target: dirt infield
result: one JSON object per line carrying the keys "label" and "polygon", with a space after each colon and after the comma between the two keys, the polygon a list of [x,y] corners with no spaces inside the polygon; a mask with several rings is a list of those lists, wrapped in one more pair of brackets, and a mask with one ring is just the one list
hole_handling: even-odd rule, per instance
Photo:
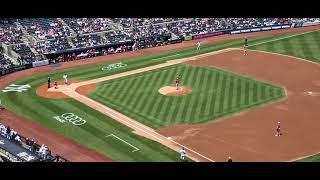
{"label": "dirt infield", "polygon": [[[9,125],[24,135],[34,139],[38,142],[46,144],[51,148],[52,152],[57,153],[72,161],[111,161],[110,159],[73,141],[57,134],[54,131],[44,127],[25,118],[14,114],[6,110],[2,110],[0,114],[0,122]],[[134,57],[178,49],[195,46],[197,40],[192,41],[186,41],[182,43],[159,47],[145,49],[137,51],[98,57],[88,60],[74,61],[62,63],[60,67],[54,66],[45,66],[21,71],[0,77],[0,88],[2,89],[14,81],[31,75],[41,73],[78,66],[116,61],[125,58]],[[214,42],[221,42],[227,40],[247,38],[266,35],[285,34],[289,34],[319,29],[320,26],[313,26],[304,28],[279,30],[232,35],[225,35],[207,38],[201,41],[203,45]],[[307,152],[312,152],[319,150],[318,145],[310,144],[311,140],[317,141],[317,136],[308,136],[309,140],[304,143],[300,141],[301,145],[307,147],[305,151],[301,152],[301,156],[307,154]],[[219,155],[218,151],[214,151],[215,147],[211,147],[204,151],[201,147],[199,151],[203,151],[207,154],[209,149],[211,149],[212,157],[216,158],[220,157],[221,160],[224,160],[225,154],[232,154],[233,159],[237,160],[239,159],[233,151],[226,152],[226,150],[222,151]],[[182,142],[189,144],[198,149],[199,144],[205,143],[204,145],[208,144],[204,138],[204,140],[197,138],[197,143],[191,143],[191,141]],[[307,132],[316,134],[318,127],[314,126]],[[184,130],[181,125],[174,133],[178,133]],[[268,131],[267,135],[274,128],[272,123],[271,127],[267,126]],[[197,129],[194,129],[192,137],[199,134]],[[162,132],[171,134],[171,127],[167,130],[169,131],[163,130]],[[304,123],[300,123],[297,127],[304,127]],[[286,135],[278,139],[281,141],[286,138]],[[291,147],[289,146],[283,146],[289,143],[283,143],[282,147]],[[203,132],[206,128],[199,126]],[[248,160],[257,160],[257,158],[249,158]],[[231,126],[241,126],[235,123]],[[311,105],[311,109],[317,107]],[[277,144],[273,144],[274,150]],[[287,107],[287,105],[285,104],[281,106]],[[211,123],[215,125],[220,123]],[[278,158],[269,158],[273,160]],[[292,92],[288,92],[289,96]],[[212,125],[210,123],[209,130]],[[235,152],[239,150],[235,148]],[[289,151],[293,151],[293,149],[289,149]],[[283,126],[286,126],[285,121]],[[282,159],[289,159],[287,158],[279,158]],[[276,109],[279,111],[282,109]],[[222,127],[225,129],[225,125]],[[231,148],[228,145],[227,148]]]}
{"label": "dirt infield", "polygon": [[[235,161],[287,161],[318,152],[320,151],[320,144],[317,142],[320,137],[320,114],[319,110],[320,104],[320,96],[311,96],[307,92],[312,92],[311,94],[320,92],[319,78],[320,76],[320,65],[297,59],[297,58],[256,51],[249,51],[249,56],[243,56],[241,49],[229,52],[215,55],[195,61],[191,61],[186,63],[198,66],[212,66],[221,68],[260,80],[270,82],[285,87],[287,92],[288,99],[279,102],[266,105],[228,117],[223,120],[200,125],[179,125],[166,128],[159,130],[158,132],[174,139],[180,143],[186,145],[195,149],[199,152],[217,161],[225,161],[229,155]],[[279,137],[275,137],[275,129],[278,121],[282,123],[283,136]]]}
{"label": "dirt infield", "polygon": [[[37,88],[36,93],[39,96],[47,98],[58,99],[62,99],[71,98],[63,93],[59,92],[48,91],[48,86],[46,82],[45,84],[44,84]],[[90,85],[85,85],[80,87],[76,89],[76,92],[83,95],[87,95],[95,91],[96,87],[96,85],[94,84],[88,84]],[[72,80],[68,82],[70,83],[69,84],[81,82],[80,80]],[[64,83],[64,81],[58,81],[57,84],[59,85],[63,85]],[[51,84],[51,88],[54,88],[54,84],[52,82]]]}
{"label": "dirt infield", "polygon": [[181,96],[189,94],[192,91],[191,88],[183,86],[181,87],[179,87],[178,91],[175,86],[174,85],[170,86],[166,86],[159,89],[159,93],[164,95],[167,96]]}

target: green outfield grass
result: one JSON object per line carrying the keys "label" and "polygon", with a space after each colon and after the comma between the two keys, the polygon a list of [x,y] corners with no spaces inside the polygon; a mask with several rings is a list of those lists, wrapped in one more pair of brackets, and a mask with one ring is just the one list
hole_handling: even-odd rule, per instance
{"label": "green outfield grass", "polygon": [[[207,45],[204,46],[201,51],[196,51],[195,47],[179,50],[120,60],[128,65],[124,68],[110,71],[101,71],[102,67],[111,63],[103,63],[95,65],[88,65],[56,71],[47,72],[22,79],[13,83],[18,85],[29,84],[31,88],[23,92],[4,92],[0,91],[0,98],[6,108],[20,115],[25,117],[42,126],[47,127],[64,136],[72,139],[117,161],[177,161],[178,157],[177,153],[155,142],[136,135],[131,132],[132,130],[114,121],[110,118],[72,99],[48,99],[37,96],[35,92],[36,88],[46,83],[48,75],[52,78],[52,81],[58,80],[62,80],[62,75],[66,72],[71,80],[88,80],[157,64],[174,59],[193,56],[199,54],[231,47],[239,47],[243,45],[243,40],[236,40]],[[211,82],[211,85],[217,84],[216,91],[221,91],[221,86],[230,87],[233,91],[225,91],[226,94],[238,92],[244,93],[234,88],[241,84],[245,88],[255,84],[260,87],[269,87],[269,86],[254,82],[216,69],[204,68],[199,68],[184,66],[176,66],[175,68],[182,70],[186,72],[190,70],[193,74],[198,71],[205,74],[204,78],[208,79],[212,76],[216,77],[219,83]],[[248,93],[252,99],[247,99],[246,94],[238,95],[232,95],[233,98],[226,98],[227,95],[217,98],[213,105],[208,106],[209,101],[196,101],[203,106],[208,107],[204,109],[195,109],[195,114],[203,112],[207,115],[213,106],[215,116],[223,116],[224,112],[228,113],[225,108],[235,106],[234,102],[237,102],[235,107],[239,109],[238,102],[244,108],[249,108],[242,105],[247,104],[252,104],[264,98],[256,98],[263,94],[261,90],[255,90],[257,96],[253,95],[254,89]],[[52,117],[71,112],[86,120],[86,124],[80,126],[76,126],[70,123],[60,123]],[[250,43],[258,43],[263,42],[281,37],[282,36],[269,36],[250,39]],[[182,116],[189,116],[192,123],[204,122],[210,119],[203,117],[197,120],[194,115],[186,114]],[[139,148],[139,151],[132,152],[133,148],[111,136],[105,137],[111,134],[113,134],[137,148]],[[230,78],[239,79],[234,85],[222,83],[220,79]],[[196,88],[192,87],[194,92],[201,97],[198,93],[209,88],[201,85]],[[170,103],[177,101],[186,101],[187,99],[178,97],[175,101],[165,101],[166,108],[170,108]],[[154,78],[152,71],[150,74],[143,75],[140,79],[147,77]],[[194,83],[200,83],[200,76],[193,76],[197,78]],[[163,79],[162,82],[171,82],[173,79]],[[265,91],[266,98],[270,96],[270,91]],[[193,81],[188,79],[186,82],[193,86]],[[187,100],[195,102],[195,96],[191,95],[192,99]],[[219,108],[217,103],[221,104],[223,102],[224,106]],[[173,120],[180,124],[178,117]],[[245,98],[245,103],[242,104],[241,98]],[[167,120],[169,124],[175,122]],[[161,70],[155,74],[161,74]],[[173,110],[180,110],[177,107]],[[244,82],[249,82],[249,86]],[[210,96],[215,95],[211,92]],[[236,100],[240,97],[240,101]],[[233,102],[229,103],[230,99]],[[135,96],[136,99],[140,97]]]}
{"label": "green outfield grass", "polygon": [[305,158],[295,161],[297,162],[320,162],[320,154],[318,154]]}
{"label": "green outfield grass", "polygon": [[[91,95],[91,98],[117,110],[153,128],[159,128],[182,123],[188,124],[203,123],[233,113],[275,100],[285,96],[283,89],[269,84],[260,82],[218,69],[206,67],[197,67],[190,65],[176,65],[178,66],[169,67],[140,74],[104,82],[98,84],[96,92]],[[182,85],[190,87],[193,91],[189,94],[184,96],[172,97],[162,95],[158,91],[161,87],[174,84],[175,79],[178,75],[181,79]]]}
{"label": "green outfield grass", "polygon": [[320,61],[320,31],[316,31],[314,32],[313,32],[297,36],[280,40],[267,43],[255,46],[252,46],[248,48],[259,50],[273,52],[289,55],[306,59],[315,62],[319,63]]}

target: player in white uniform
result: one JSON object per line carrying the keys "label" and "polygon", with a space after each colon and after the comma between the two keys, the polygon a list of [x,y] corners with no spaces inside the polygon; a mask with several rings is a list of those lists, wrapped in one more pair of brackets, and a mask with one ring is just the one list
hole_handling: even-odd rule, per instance
{"label": "player in white uniform", "polygon": [[201,44],[198,40],[197,45],[197,50],[200,50],[201,48]]}
{"label": "player in white uniform", "polygon": [[65,85],[66,84],[68,84],[68,79],[66,78],[68,78],[66,73],[65,75],[64,73],[63,77]]}
{"label": "player in white uniform", "polygon": [[183,161],[184,161],[186,154],[186,152],[184,148],[183,147],[180,151],[180,160]]}

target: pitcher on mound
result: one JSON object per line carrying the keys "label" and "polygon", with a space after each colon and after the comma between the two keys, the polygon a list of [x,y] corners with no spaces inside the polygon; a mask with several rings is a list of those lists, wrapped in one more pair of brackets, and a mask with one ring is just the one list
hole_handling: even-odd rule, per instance
{"label": "pitcher on mound", "polygon": [[179,78],[176,78],[176,90],[179,90],[180,82]]}

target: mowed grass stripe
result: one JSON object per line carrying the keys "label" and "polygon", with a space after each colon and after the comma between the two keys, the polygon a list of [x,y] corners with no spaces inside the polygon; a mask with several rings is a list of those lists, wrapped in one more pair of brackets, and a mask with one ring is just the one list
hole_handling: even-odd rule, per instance
{"label": "mowed grass stripe", "polygon": [[[130,99],[130,102],[129,100],[128,105],[135,113],[135,109],[136,109],[138,104],[141,102],[141,98],[144,96],[145,96],[146,89],[151,88],[148,85],[152,77],[153,76],[149,74],[149,75],[144,78],[141,79],[138,83],[139,88],[135,89],[133,89],[131,90],[135,92],[134,93],[132,97],[128,97],[128,99]],[[139,113],[139,110],[138,111]]]}
{"label": "mowed grass stripe", "polygon": [[149,99],[155,96],[158,92],[157,90],[156,90],[158,86],[157,84],[161,83],[158,81],[160,76],[162,75],[158,72],[156,72],[155,74],[154,72],[154,77],[151,82],[150,85],[154,89],[150,92],[150,96],[145,97],[144,100],[147,102],[143,103],[142,107],[146,107],[144,108],[140,108],[142,109],[141,114],[146,114],[151,111],[151,106],[155,103],[149,100]]}
{"label": "mowed grass stripe", "polygon": [[233,77],[233,82],[232,97],[231,106],[229,108],[233,109],[237,107],[237,97],[239,96],[238,93],[238,79],[237,77]]}
{"label": "mowed grass stripe", "polygon": [[209,93],[210,92],[207,96],[207,101],[205,101],[205,105],[204,106],[201,110],[200,112],[201,116],[207,116],[205,115],[209,114],[210,108],[210,104],[213,97],[214,92],[215,94],[214,80],[216,73],[216,72],[212,70],[208,70],[207,73],[206,90],[207,88]]}
{"label": "mowed grass stripe", "polygon": [[[171,115],[170,119],[171,119],[175,122],[179,122],[180,120],[178,118],[179,110],[181,110],[181,108],[179,107],[183,106],[183,100],[186,98],[184,97],[179,97],[174,99],[177,99],[177,101],[176,105],[178,105],[174,110],[174,111]],[[188,77],[191,77],[187,75],[190,74],[190,70],[191,68],[184,67],[186,68],[184,68],[183,69],[183,70],[181,74],[184,76],[182,77],[186,77],[186,79],[185,83],[190,86],[190,83],[188,81]]]}
{"label": "mowed grass stripe", "polygon": [[153,85],[156,83],[157,77],[158,74],[156,73],[148,76],[147,80],[145,82],[145,86],[148,91],[144,92],[145,93],[141,92],[139,98],[138,96],[137,104],[136,102],[134,109],[133,107],[133,111],[139,113],[137,112],[142,112],[142,110],[146,108],[145,103],[145,102],[149,102],[147,100],[147,98],[152,98],[151,96],[147,96],[146,93],[151,94],[152,92],[150,89],[155,86]]}
{"label": "mowed grass stripe", "polygon": [[[109,95],[110,99],[113,99],[119,97],[119,91],[120,93],[123,89],[124,88],[126,87],[127,82],[125,81],[115,81],[112,83],[106,83],[104,86],[104,88],[107,88],[110,94]],[[109,85],[111,84],[115,84],[117,85],[113,88],[115,89],[109,88],[108,89],[108,85]]]}
{"label": "mowed grass stripe", "polygon": [[218,114],[220,114],[224,111],[223,110],[224,99],[226,99],[225,92],[227,90],[226,87],[228,75],[224,73],[222,73],[223,80],[222,78],[221,92],[219,98],[217,102],[218,102]]}
{"label": "mowed grass stripe", "polygon": [[[303,54],[303,56],[307,58],[308,59],[314,59],[315,56],[314,55],[313,51],[311,49],[312,44],[308,43],[307,39],[306,37],[300,36],[299,38],[298,36],[299,43],[300,41],[299,46],[301,50],[302,48]],[[318,51],[317,53],[319,53]]]}
{"label": "mowed grass stripe", "polygon": [[[176,118],[174,118],[175,121],[179,121],[182,122],[183,120],[183,116],[186,112],[187,100],[188,99],[190,98],[184,98],[183,96],[183,99],[181,103],[179,111],[178,110]],[[187,77],[186,82],[191,85],[192,85],[192,81],[193,75],[196,69],[197,68],[187,68],[187,72],[186,77]]]}
{"label": "mowed grass stripe", "polygon": [[219,94],[219,83],[221,82],[220,77],[221,79],[221,75],[217,70],[214,77],[213,85],[215,90],[212,97],[208,114],[205,114],[209,116],[212,115],[215,117],[215,103],[217,99],[217,97]]}
{"label": "mowed grass stripe", "polygon": [[190,106],[188,107],[189,109],[188,113],[187,118],[192,123],[199,121],[199,116],[195,116],[197,109],[200,109],[201,107],[201,101],[205,100],[201,97],[203,94],[202,92],[201,94],[201,89],[204,88],[204,84],[202,83],[206,83],[202,81],[205,79],[203,79],[205,72],[206,69],[204,68],[199,68],[198,66],[198,72],[196,75],[196,81],[193,87],[195,87],[196,90],[195,94],[196,93],[200,94],[197,96],[190,96],[191,100]]}
{"label": "mowed grass stripe", "polygon": [[244,104],[246,107],[249,103],[249,97],[250,91],[249,87],[250,83],[248,80],[245,80],[245,100]]}
{"label": "mowed grass stripe", "polygon": [[[208,88],[209,81],[209,75],[213,72],[209,72],[211,71],[207,69],[203,69],[203,76],[202,74],[203,79],[201,79],[202,83],[200,90],[200,96],[204,96],[206,95],[205,93],[206,91],[210,91],[212,90]],[[202,98],[204,99],[200,101],[197,107],[197,109],[195,113],[194,113],[192,118],[195,119],[199,117],[202,117],[204,113],[203,113],[205,109],[207,104],[210,100],[206,98]]]}
{"label": "mowed grass stripe", "polygon": [[[190,96],[189,98],[185,98],[186,100],[184,104],[183,105],[183,113],[181,118],[181,122],[184,123],[188,122],[190,117],[190,113],[191,109],[190,109],[192,102],[193,104],[192,100],[194,99],[194,96]],[[198,74],[200,71],[201,70],[197,67],[193,68],[195,70],[189,75],[193,77],[192,78],[190,82],[187,82],[193,85],[192,86],[196,87],[195,84],[195,83],[198,78]]]}
{"label": "mowed grass stripe", "polygon": [[249,97],[248,101],[250,105],[251,104],[253,103],[253,98],[254,94],[256,94],[255,90],[254,92],[254,87],[253,87],[255,83],[254,81],[250,81],[249,84],[249,95],[248,99]]}
{"label": "mowed grass stripe", "polygon": [[213,107],[213,111],[215,115],[219,112],[220,102],[222,94],[222,88],[224,80],[224,75],[219,72],[217,72],[217,92],[215,96],[215,100],[213,101],[214,105]]}
{"label": "mowed grass stripe", "polygon": [[258,87],[257,89],[258,83],[253,83],[253,87],[252,88],[254,93],[253,94],[252,98],[252,102],[257,102],[258,98],[257,99],[258,93]]}
{"label": "mowed grass stripe", "polygon": [[243,77],[241,80],[241,91],[242,93],[240,101],[240,106],[246,105],[245,104],[245,96],[247,92],[246,91],[246,81]]}
{"label": "mowed grass stripe", "polygon": [[[166,111],[168,111],[167,118],[164,123],[167,124],[169,124],[171,122],[180,122],[175,119],[176,118],[176,114],[178,110],[181,103],[180,102],[182,101],[183,97],[174,97],[171,104],[170,105],[169,109]],[[180,66],[182,67],[177,70],[179,75],[183,76],[181,77],[186,77],[185,75],[188,68],[184,66]],[[189,84],[184,84],[187,85]],[[182,81],[181,83],[183,83]]]}
{"label": "mowed grass stripe", "polygon": [[127,81],[132,81],[133,83],[133,85],[129,87],[128,91],[122,91],[125,92],[123,96],[124,96],[123,103],[124,105],[128,106],[128,105],[132,100],[132,96],[133,98],[136,92],[138,88],[139,90],[141,87],[141,83],[142,79],[141,76],[137,76],[139,77],[133,78]]}
{"label": "mowed grass stripe", "polygon": [[228,74],[226,81],[226,88],[224,90],[224,94],[225,98],[223,102],[223,107],[222,111],[225,112],[223,111],[228,111],[229,102],[230,102],[232,98],[231,94],[232,90],[231,92],[232,89],[231,88],[232,84],[231,86],[232,77],[229,75]]}
{"label": "mowed grass stripe", "polygon": [[[167,113],[171,107],[172,108],[173,103],[172,98],[164,96],[161,97],[165,100],[164,104],[160,104],[158,108],[158,114],[154,117],[156,118],[163,122],[164,122],[165,125],[169,124],[173,121],[172,119],[168,119],[168,113]],[[167,80],[168,81],[175,81],[174,75],[180,74],[178,73],[181,72],[181,69],[185,68],[181,66],[177,66],[177,68],[171,69],[171,70],[168,76],[167,77],[167,73],[163,73],[163,75]],[[161,117],[162,115],[162,119]]]}
{"label": "mowed grass stripe", "polygon": [[226,107],[226,110],[229,111],[227,112],[232,111],[232,105],[233,99],[236,97],[232,94],[234,93],[234,88],[235,90],[234,85],[234,78],[235,80],[234,76],[230,76],[230,80],[229,85],[228,94],[227,92],[228,99]]}
{"label": "mowed grass stripe", "polygon": [[242,92],[242,78],[238,77],[237,80],[237,90],[239,95],[237,96],[236,101],[236,106],[239,107],[240,107],[241,103],[242,95],[241,96]]}
{"label": "mowed grass stripe", "polygon": [[[160,116],[164,116],[166,112],[165,111],[166,108],[168,108],[168,104],[170,100],[171,99],[165,96],[163,96],[159,99],[161,99],[160,103],[155,107],[154,106],[155,112],[154,110],[155,114],[151,114],[151,116],[155,117],[157,120],[162,121],[162,119],[158,117]],[[161,74],[162,74],[161,78],[164,81],[163,86],[167,86],[168,84],[167,85],[168,80],[172,80],[173,81],[176,79],[171,77],[175,77],[176,73],[176,68],[175,68],[173,69],[167,73],[162,72]]]}

